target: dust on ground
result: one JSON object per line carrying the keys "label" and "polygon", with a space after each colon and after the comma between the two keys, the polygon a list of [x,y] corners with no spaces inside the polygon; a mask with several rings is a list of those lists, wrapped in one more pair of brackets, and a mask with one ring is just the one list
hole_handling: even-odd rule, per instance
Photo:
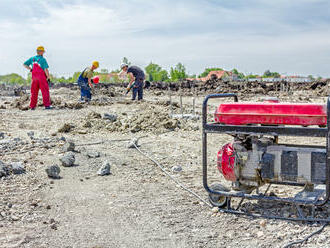
{"label": "dust on ground", "polygon": [[[8,169],[0,179],[0,247],[44,248],[49,247],[99,248],[112,247],[282,247],[290,241],[302,238],[319,228],[318,224],[311,225],[300,223],[250,218],[220,213],[208,208],[205,204],[179,188],[150,161],[135,150],[127,147],[132,137],[139,138],[140,149],[161,163],[169,173],[206,200],[207,195],[202,185],[201,154],[201,119],[179,119],[170,118],[169,113],[180,114],[179,97],[172,95],[175,106],[171,109],[167,92],[156,91],[146,92],[145,102],[132,102],[118,89],[96,94],[92,103],[86,104],[78,103],[79,94],[77,89],[60,88],[50,91],[56,109],[48,112],[41,107],[34,111],[24,111],[28,103],[26,96],[16,97],[0,97],[0,105],[5,106],[1,110],[0,131],[0,160],[7,165],[17,162],[26,170],[15,174],[11,166],[3,166]],[[232,139],[228,135],[209,136],[209,147],[210,181],[225,181],[215,167],[217,149]],[[271,93],[286,102],[319,102],[324,103],[326,99],[307,91],[297,91],[293,93]],[[310,247],[330,247],[329,227],[320,234],[310,239],[306,244]],[[62,166],[60,160],[70,150],[67,145],[68,141],[75,143],[73,151],[75,159],[73,166],[67,167]],[[44,169],[55,164],[60,166],[60,179],[49,179]],[[111,174],[106,176],[98,176],[97,172],[106,160],[111,166]],[[193,114],[192,97],[184,97],[183,104],[185,113]],[[275,186],[270,190],[279,196],[290,193],[290,187]],[[259,101],[264,95],[252,94],[238,95],[246,101]],[[201,115],[202,96],[196,96],[196,114]],[[211,114],[218,102],[212,102],[209,110]],[[286,206],[279,210],[290,214],[291,209]],[[256,202],[246,203],[245,207],[253,207]],[[174,170],[175,165],[183,170]],[[69,107],[78,105],[82,107]]]}

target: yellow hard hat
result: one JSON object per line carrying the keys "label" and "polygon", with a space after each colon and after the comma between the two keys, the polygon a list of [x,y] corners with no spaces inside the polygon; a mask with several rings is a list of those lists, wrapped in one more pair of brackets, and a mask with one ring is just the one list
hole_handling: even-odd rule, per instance
{"label": "yellow hard hat", "polygon": [[93,61],[92,64],[94,67],[98,68],[99,66],[99,62],[97,61]]}
{"label": "yellow hard hat", "polygon": [[43,51],[44,53],[45,50],[43,46],[38,46],[37,49],[37,51]]}

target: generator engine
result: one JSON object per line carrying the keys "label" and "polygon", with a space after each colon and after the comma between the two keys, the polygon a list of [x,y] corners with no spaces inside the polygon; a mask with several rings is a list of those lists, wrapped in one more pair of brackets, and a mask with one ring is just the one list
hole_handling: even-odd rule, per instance
{"label": "generator engine", "polygon": [[248,192],[267,183],[277,182],[309,184],[325,184],[326,149],[319,147],[309,147],[290,145],[278,145],[276,137],[242,136],[236,136],[233,142],[225,145],[219,150],[217,158],[217,166],[219,170],[223,175],[226,180],[233,182],[233,189],[240,191],[244,191]]}

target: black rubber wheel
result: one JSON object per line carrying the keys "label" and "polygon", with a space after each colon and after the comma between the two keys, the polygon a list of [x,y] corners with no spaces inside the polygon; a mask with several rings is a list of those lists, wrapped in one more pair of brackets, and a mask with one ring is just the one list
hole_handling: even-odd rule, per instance
{"label": "black rubber wheel", "polygon": [[[222,196],[215,194],[209,194],[209,200],[212,206],[222,208],[227,205],[227,203],[230,199],[230,198],[223,196]],[[229,192],[230,190],[224,186],[218,183],[215,183],[210,186],[210,189],[216,191],[220,191]]]}

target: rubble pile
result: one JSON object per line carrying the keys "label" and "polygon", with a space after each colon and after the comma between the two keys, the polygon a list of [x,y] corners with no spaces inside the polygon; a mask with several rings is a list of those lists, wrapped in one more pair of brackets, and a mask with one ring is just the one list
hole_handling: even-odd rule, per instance
{"label": "rubble pile", "polygon": [[227,81],[220,79],[215,78],[211,78],[205,82],[194,80],[183,80],[179,82],[175,83],[167,82],[150,82],[150,89],[154,90],[163,91],[169,90],[170,91],[184,91],[186,95],[188,91],[196,93],[194,94],[214,92],[219,93],[226,93],[230,92],[234,93],[251,94],[266,94],[270,92],[279,92],[302,91],[314,91],[317,96],[327,96],[327,85],[330,80],[323,81],[305,82],[298,83],[285,81],[277,82],[239,81]]}

